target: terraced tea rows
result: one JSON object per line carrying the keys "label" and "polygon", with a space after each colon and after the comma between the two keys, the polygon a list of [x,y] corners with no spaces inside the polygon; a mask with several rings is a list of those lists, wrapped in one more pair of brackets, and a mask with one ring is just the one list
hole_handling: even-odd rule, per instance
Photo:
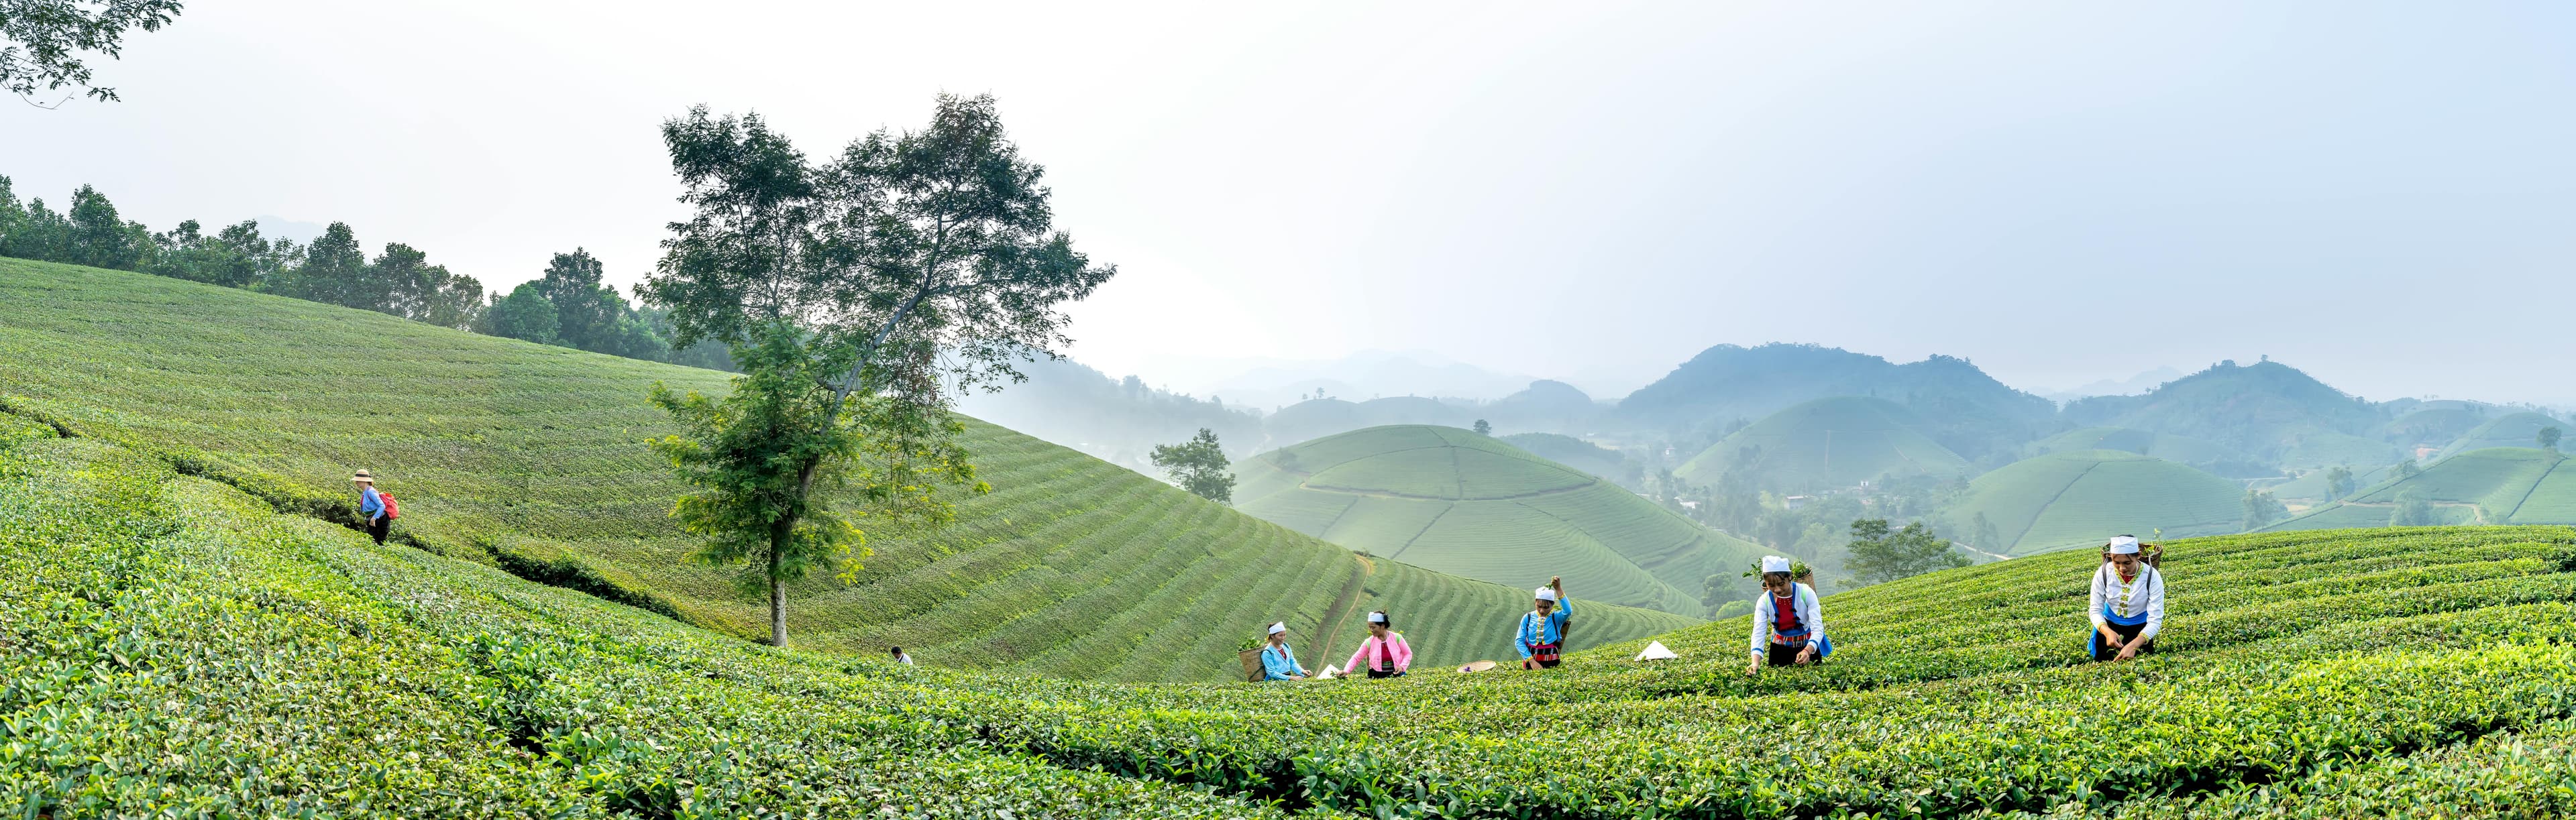
{"label": "terraced tea rows", "polygon": [[2491,448],[2471,451],[2447,458],[2412,477],[2388,477],[2361,489],[2343,501],[2318,507],[2270,528],[2275,530],[2387,525],[2393,521],[2401,505],[2420,499],[2436,524],[2576,524],[2576,469],[2565,468],[2566,456],[2534,448]]}
{"label": "terraced tea rows", "polygon": [[1577,596],[1683,614],[1704,614],[1703,582],[1711,573],[1733,573],[1763,553],[1760,547],[1697,525],[1596,476],[1532,455],[1497,439],[1452,427],[1387,426],[1349,432],[1266,453],[1241,462],[1235,498],[1244,511],[1333,542],[1441,572],[1528,588],[1560,575]]}
{"label": "terraced tea rows", "polygon": [[[493,564],[747,637],[764,634],[765,602],[736,588],[734,571],[688,564],[691,543],[665,516],[682,489],[643,443],[670,426],[644,399],[652,381],[708,391],[722,388],[723,374],[446,331],[385,316],[145,275],[0,259],[0,403],[51,420],[80,435],[140,447],[303,514],[353,521],[347,474],[368,467],[405,503],[397,537],[444,555]],[[1363,562],[1346,550],[1234,512],[1097,459],[979,422],[966,438],[992,494],[963,501],[958,525],[931,534],[871,533],[875,554],[852,585],[822,576],[791,588],[790,634],[808,647],[866,653],[900,644],[927,663],[1047,675],[1201,681],[1239,674],[1235,646],[1271,620],[1286,620],[1310,637],[1309,652],[1349,647],[1362,629],[1350,613],[1369,604],[1422,615],[1406,630],[1431,664],[1499,657],[1527,591]],[[1678,628],[1689,618],[1603,609],[1596,626],[1575,632],[1581,645]]]}
{"label": "terraced tea rows", "polygon": [[2119,533],[2146,535],[2158,529],[2174,537],[2240,531],[2242,522],[2241,489],[2234,483],[2179,464],[2129,453],[2096,450],[2054,453],[2020,461],[1972,480],[1967,496],[1944,511],[1954,532],[1966,532],[1973,517],[1981,512],[2011,546],[2006,552],[2019,555],[2101,542]]}
{"label": "terraced tea rows", "polygon": [[2083,599],[2094,556],[2063,552],[1926,575],[1828,598],[1825,613],[1839,651],[1827,665],[1744,676],[1742,618],[1659,636],[1682,660],[1635,664],[1632,644],[1579,653],[1551,673],[1421,674],[1403,680],[1300,684],[1120,685],[951,672],[752,645],[577,593],[407,548],[375,549],[350,530],[269,512],[257,500],[100,441],[50,440],[41,428],[0,429],[0,633],[13,641],[0,694],[0,802],[38,816],[220,812],[349,816],[492,815],[717,817],[788,812],[922,816],[1133,816],[1772,817],[1834,815],[2294,816],[2550,817],[2576,810],[2576,530],[2551,527],[2306,532],[2191,540],[2169,545],[2170,616],[2157,654],[2117,665],[2082,661]]}

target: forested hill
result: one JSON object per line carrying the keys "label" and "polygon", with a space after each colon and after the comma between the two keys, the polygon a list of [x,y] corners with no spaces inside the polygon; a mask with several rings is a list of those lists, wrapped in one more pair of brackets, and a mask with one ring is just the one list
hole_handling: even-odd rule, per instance
{"label": "forested hill", "polygon": [[2396,460],[2396,450],[2378,435],[2389,418],[2382,408],[2327,385],[2294,368],[2266,360],[2249,366],[2227,361],[2139,396],[2093,397],[2068,404],[2063,415],[2077,426],[2118,426],[2195,438],[2230,447],[2253,459],[2299,467],[2344,464],[2385,464]]}
{"label": "forested hill", "polygon": [[1838,396],[1875,397],[1905,405],[1927,421],[1927,435],[1970,460],[2009,451],[2051,429],[2057,409],[2051,401],[2004,385],[1965,360],[1940,355],[1900,366],[1880,357],[1812,344],[1773,343],[1750,348],[1726,344],[1709,348],[1655,382],[1632,393],[1618,404],[1617,415],[1632,423],[1678,432],[1724,435],[1723,426],[1738,420],[1749,422],[1805,401]]}

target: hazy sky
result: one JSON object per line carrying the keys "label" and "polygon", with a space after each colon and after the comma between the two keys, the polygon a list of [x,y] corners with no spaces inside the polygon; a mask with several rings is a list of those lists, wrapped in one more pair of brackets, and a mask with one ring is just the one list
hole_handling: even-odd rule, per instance
{"label": "hazy sky", "polygon": [[2576,8],[2563,4],[1579,3],[1183,4],[1105,12],[1107,4],[196,2],[172,28],[130,40],[125,60],[98,66],[124,103],[0,107],[0,172],[53,204],[87,181],[153,227],[264,216],[351,223],[371,249],[398,240],[501,289],[539,273],[550,253],[586,245],[622,284],[646,273],[678,205],[656,126],[694,104],[761,113],[818,156],[873,128],[924,123],[936,92],[994,92],[1025,153],[1048,166],[1062,228],[1121,275],[1075,311],[1076,356],[1109,372],[1145,374],[1176,355],[1328,358],[1363,349],[1417,349],[1617,395],[1713,344],[1813,341],[1907,360],[1947,352],[2031,390],[2269,354],[2371,399],[2410,395],[2576,402],[2576,300]]}

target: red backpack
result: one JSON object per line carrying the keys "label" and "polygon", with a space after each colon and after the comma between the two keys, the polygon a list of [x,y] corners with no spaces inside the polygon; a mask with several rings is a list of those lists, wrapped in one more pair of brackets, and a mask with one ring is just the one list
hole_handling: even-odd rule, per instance
{"label": "red backpack", "polygon": [[383,506],[384,517],[389,521],[399,517],[397,500],[389,493],[379,489],[377,494]]}

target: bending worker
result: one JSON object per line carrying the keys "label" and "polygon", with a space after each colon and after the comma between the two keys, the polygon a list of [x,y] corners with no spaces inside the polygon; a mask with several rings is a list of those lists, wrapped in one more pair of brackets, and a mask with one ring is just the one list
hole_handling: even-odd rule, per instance
{"label": "bending worker", "polygon": [[1548,585],[1534,590],[1534,611],[1525,614],[1519,621],[1515,647],[1523,657],[1522,668],[1526,670],[1553,668],[1559,664],[1565,634],[1570,618],[1570,602],[1563,598],[1561,578],[1553,576]]}
{"label": "bending worker", "polygon": [[2165,610],[2165,592],[2159,570],[2141,560],[2139,540],[2133,536],[2125,535],[2114,538],[2105,546],[2104,561],[2092,578],[2089,615],[2094,629],[2087,647],[2096,661],[2126,660],[2141,654],[2153,654],[2153,640],[2160,630]]}
{"label": "bending worker", "polygon": [[1304,680],[1309,675],[1293,656],[1293,651],[1286,641],[1286,628],[1283,621],[1269,625],[1266,645],[1261,652],[1261,658],[1265,671],[1265,680],[1276,681]]}
{"label": "bending worker", "polygon": [[1761,565],[1764,594],[1758,595],[1752,609],[1750,640],[1750,661],[1745,671],[1748,676],[1756,674],[1764,666],[1804,665],[1821,659],[1824,655],[1825,628],[1821,619],[1818,597],[1812,587],[1792,580],[1792,561],[1782,556],[1764,556]]}
{"label": "bending worker", "polygon": [[1369,633],[1344,667],[1347,671],[1361,669],[1365,657],[1367,678],[1379,678],[1402,676],[1409,668],[1412,652],[1401,634],[1392,632],[1387,613],[1383,611],[1369,612],[1367,626]]}

